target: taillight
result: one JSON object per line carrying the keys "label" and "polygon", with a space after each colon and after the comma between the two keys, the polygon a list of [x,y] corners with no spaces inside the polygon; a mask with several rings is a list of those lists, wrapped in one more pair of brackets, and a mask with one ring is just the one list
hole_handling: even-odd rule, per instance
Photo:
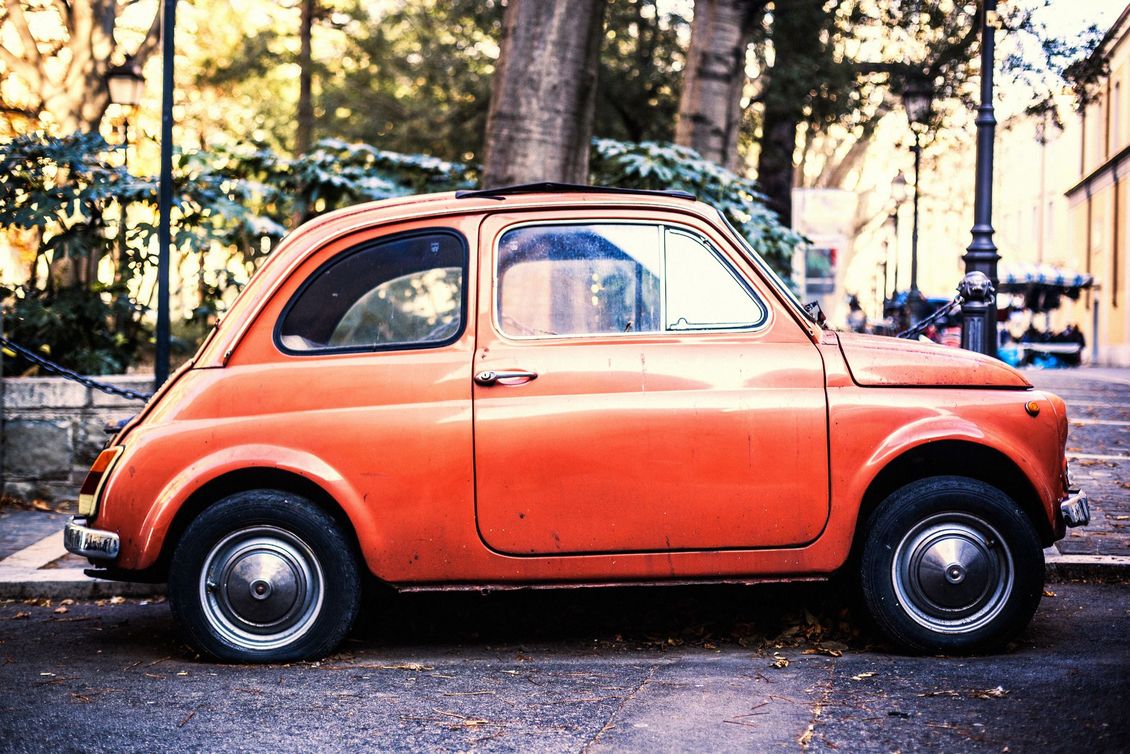
{"label": "taillight", "polygon": [[102,451],[95,460],[82,485],[78,499],[78,516],[91,517],[96,513],[98,501],[107,473],[124,450],[123,446],[116,446]]}

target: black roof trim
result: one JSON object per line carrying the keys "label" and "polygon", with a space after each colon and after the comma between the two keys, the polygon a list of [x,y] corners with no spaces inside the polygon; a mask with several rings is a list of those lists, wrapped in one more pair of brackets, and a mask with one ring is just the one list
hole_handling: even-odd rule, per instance
{"label": "black roof trim", "polygon": [[553,182],[532,183],[473,190],[460,190],[455,192],[455,198],[488,198],[502,200],[508,195],[515,194],[544,193],[606,193],[610,194],[662,196],[696,201],[697,197],[693,194],[679,190],[653,190],[598,186]]}

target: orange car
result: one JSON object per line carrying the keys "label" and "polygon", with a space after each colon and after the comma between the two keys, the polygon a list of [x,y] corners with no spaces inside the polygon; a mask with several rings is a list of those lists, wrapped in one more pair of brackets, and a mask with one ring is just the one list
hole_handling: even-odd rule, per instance
{"label": "orange car", "polygon": [[1088,519],[1086,496],[1068,487],[1065,404],[998,360],[938,346],[831,332],[813,321],[782,282],[715,209],[680,194],[547,185],[393,199],[327,214],[297,229],[265,263],[203,346],[100,454],[81,492],[80,515],[66,530],[67,548],[95,563],[94,577],[166,581],[173,613],[195,647],[221,660],[277,661],[326,655],[348,634],[368,574],[398,589],[819,579],[850,568],[882,630],[909,650],[962,652],[999,646],[1027,626],[1043,593],[1043,548]]}

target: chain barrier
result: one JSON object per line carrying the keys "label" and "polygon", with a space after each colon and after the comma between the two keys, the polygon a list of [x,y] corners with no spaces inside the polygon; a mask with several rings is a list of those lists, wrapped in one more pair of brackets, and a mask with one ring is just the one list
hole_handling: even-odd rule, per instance
{"label": "chain barrier", "polygon": [[912,327],[896,334],[895,338],[900,338],[907,339],[916,337],[932,324],[943,316],[952,312],[955,307],[960,307],[964,302],[964,298],[959,294],[952,300],[948,302],[931,314]]}
{"label": "chain barrier", "polygon": [[0,345],[36,364],[67,379],[78,383],[86,387],[130,400],[148,401],[152,394],[139,392],[107,383],[101,382],[79,374],[48,359],[0,335]]}

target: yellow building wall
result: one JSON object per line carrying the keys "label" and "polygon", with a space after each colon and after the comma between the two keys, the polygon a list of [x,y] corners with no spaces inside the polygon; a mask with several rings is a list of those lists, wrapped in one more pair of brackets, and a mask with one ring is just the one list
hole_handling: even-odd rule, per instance
{"label": "yellow building wall", "polygon": [[[1130,366],[1130,271],[1128,267],[1130,183],[1130,46],[1130,21],[1124,16],[1099,52],[1110,56],[1109,73],[1093,90],[1094,98],[1083,112],[1073,114],[1077,127],[1077,136],[1074,140],[1076,173],[1064,189],[1069,205],[1072,246],[1081,252],[1078,268],[1093,274],[1096,288],[1082,298],[1078,311],[1086,310],[1085,334],[1089,343],[1097,343],[1098,363]],[[1097,318],[1097,334],[1093,323]]]}

